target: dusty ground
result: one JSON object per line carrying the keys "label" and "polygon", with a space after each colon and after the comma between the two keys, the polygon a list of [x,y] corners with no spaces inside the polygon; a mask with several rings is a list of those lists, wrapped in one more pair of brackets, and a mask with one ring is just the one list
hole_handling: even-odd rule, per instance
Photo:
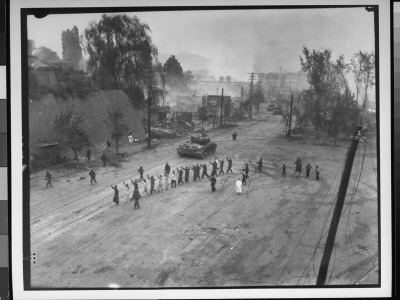
{"label": "dusty ground", "polygon": [[[148,174],[161,173],[167,160],[173,168],[207,160],[181,158],[176,153],[177,145],[185,139],[165,140],[161,146],[151,150],[139,151],[142,146],[124,147],[122,151],[133,153],[122,164],[121,168],[97,167],[97,185],[91,186],[87,172],[67,173],[60,169],[53,170],[53,188],[45,189],[44,171],[31,175],[31,244],[37,258],[32,267],[32,287],[106,287],[113,284],[123,287],[202,287],[300,285],[315,284],[332,210],[332,206],[338,187],[348,144],[337,147],[318,145],[311,140],[283,139],[284,124],[279,123],[280,117],[262,110],[253,121],[238,123],[238,142],[231,141],[232,129],[216,129],[209,134],[218,145],[216,156],[233,158],[234,173],[217,177],[217,193],[211,193],[210,183],[204,180],[188,184],[140,199],[140,210],[133,210],[133,203],[125,204],[122,182],[138,176],[137,170],[140,164]],[[378,283],[377,171],[376,167],[376,149],[368,143],[359,146],[356,157],[328,274],[328,284],[361,284]],[[300,157],[304,164],[320,165],[321,181],[315,181],[315,172],[308,180],[303,174],[298,178],[292,177],[295,157]],[[236,195],[234,187],[239,171],[246,161],[250,163],[250,182],[244,186],[244,195]],[[121,203],[117,208],[112,202],[113,191],[109,184],[119,184]],[[264,168],[262,173],[256,172],[256,161],[263,156]],[[287,177],[281,177],[281,161],[288,163]],[[354,191],[362,168],[362,172],[356,194]],[[95,165],[100,164],[98,156]]]}

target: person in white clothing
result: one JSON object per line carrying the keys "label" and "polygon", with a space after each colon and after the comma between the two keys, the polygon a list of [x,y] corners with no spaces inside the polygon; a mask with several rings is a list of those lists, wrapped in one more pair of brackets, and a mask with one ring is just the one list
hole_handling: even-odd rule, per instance
{"label": "person in white clothing", "polygon": [[237,195],[241,195],[242,193],[242,180],[239,178],[236,182],[236,193]]}
{"label": "person in white clothing", "polygon": [[128,202],[128,201],[130,194],[130,188],[128,184],[124,182],[123,183],[124,188],[125,186],[126,192],[126,199],[125,204],[129,203]]}
{"label": "person in white clothing", "polygon": [[174,187],[176,188],[176,178],[175,171],[172,171],[171,180],[171,188],[175,188]]}

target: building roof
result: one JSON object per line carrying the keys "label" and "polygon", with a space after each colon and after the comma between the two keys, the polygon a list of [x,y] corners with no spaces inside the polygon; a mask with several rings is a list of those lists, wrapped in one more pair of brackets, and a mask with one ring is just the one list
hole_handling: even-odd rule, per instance
{"label": "building roof", "polygon": [[36,69],[46,69],[61,70],[61,67],[48,61],[43,59],[39,59],[38,57],[31,55],[29,56],[28,57],[28,67]]}

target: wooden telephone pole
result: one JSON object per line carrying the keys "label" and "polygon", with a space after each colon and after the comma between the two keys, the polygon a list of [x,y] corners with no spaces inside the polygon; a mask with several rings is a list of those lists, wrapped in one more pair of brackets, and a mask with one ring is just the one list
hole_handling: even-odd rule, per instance
{"label": "wooden telephone pole", "polygon": [[220,107],[220,126],[222,126],[222,122],[223,106],[224,96],[223,92],[224,94],[224,89],[222,88],[221,102]]}
{"label": "wooden telephone pole", "polygon": [[251,76],[250,80],[251,78],[250,90],[249,107],[249,117],[252,118],[252,114],[253,98],[253,84],[254,76],[254,72],[250,73]]}
{"label": "wooden telephone pole", "polygon": [[291,128],[292,118],[292,114],[293,98],[293,94],[291,94],[291,102],[290,107],[289,122],[289,126],[287,134],[288,137],[292,136],[291,135]]}
{"label": "wooden telephone pole", "polygon": [[322,257],[316,285],[320,286],[325,284],[328,269],[337,230],[344,203],[345,198],[353,164],[354,158],[360,138],[364,136],[366,129],[366,125],[364,126],[357,125],[347,156],[337,196],[337,200],[333,214],[325,246],[323,255]]}
{"label": "wooden telephone pole", "polygon": [[148,145],[150,148],[151,144],[151,115],[152,89],[152,70],[150,66],[149,83],[149,89],[148,94],[149,92],[148,99]]}

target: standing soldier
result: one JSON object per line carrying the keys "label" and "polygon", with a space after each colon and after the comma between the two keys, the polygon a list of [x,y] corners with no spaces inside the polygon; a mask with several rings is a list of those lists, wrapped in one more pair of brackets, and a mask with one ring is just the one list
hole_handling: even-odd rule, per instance
{"label": "standing soldier", "polygon": [[157,192],[163,192],[162,183],[162,175],[159,175],[157,172],[157,178],[159,179],[158,183]]}
{"label": "standing soldier", "polygon": [[310,171],[312,167],[309,162],[308,164],[307,162],[306,169],[306,177],[309,178],[310,172]]}
{"label": "standing soldier", "polygon": [[90,162],[91,156],[91,150],[89,147],[87,150],[87,157],[89,162]]}
{"label": "standing soldier", "polygon": [[262,167],[263,161],[262,163],[262,158],[259,158],[261,159],[257,162],[258,166],[258,169],[261,174],[262,171]]}
{"label": "standing soldier", "polygon": [[174,187],[176,188],[176,178],[175,171],[172,171],[171,180],[171,188],[175,188]]}
{"label": "standing soldier", "polygon": [[145,180],[143,176],[144,170],[142,166],[140,166],[140,169],[139,167],[138,171],[140,175],[139,181],[140,179],[140,181]]}
{"label": "standing soldier", "polygon": [[282,171],[282,177],[286,177],[286,166],[284,161],[282,164],[282,169],[281,167]]}
{"label": "standing soldier", "polygon": [[223,160],[219,160],[220,164],[220,170],[219,175],[220,175],[222,174],[220,173],[225,174],[223,168],[224,164],[224,160],[222,159]]}
{"label": "standing soldier", "polygon": [[316,180],[320,180],[319,179],[320,170],[319,170],[317,165],[315,170],[316,174]]}
{"label": "standing soldier", "polygon": [[132,179],[130,179],[134,187],[134,190],[138,189],[137,190],[139,189],[138,184],[138,182],[136,178],[134,182]]}
{"label": "standing soldier", "polygon": [[227,175],[229,172],[230,170],[232,174],[233,173],[232,168],[232,159],[229,159],[227,156],[226,158],[228,162]]}
{"label": "standing soldier", "polygon": [[165,174],[165,176],[169,176],[170,172],[170,167],[168,163],[166,163],[164,172]]}
{"label": "standing soldier", "polygon": [[185,170],[185,183],[189,183],[189,175],[190,167],[188,167],[182,168],[181,166],[181,169]]}
{"label": "standing soldier", "polygon": [[96,174],[93,168],[92,168],[89,173],[90,177],[90,181],[92,186],[94,181],[97,185],[97,182],[95,178],[96,176]]}
{"label": "standing soldier", "polygon": [[135,189],[133,193],[132,197],[134,200],[134,209],[138,209],[140,208],[139,204],[139,200],[141,196],[138,189]]}
{"label": "standing soldier", "polygon": [[183,180],[182,178],[183,174],[183,170],[179,170],[177,167],[178,177],[178,185],[183,184]]}
{"label": "standing soldier", "polygon": [[119,204],[119,192],[116,184],[113,188],[112,184],[111,186],[114,190],[114,194],[113,201],[116,205],[117,207]]}
{"label": "standing soldier", "polygon": [[125,186],[126,194],[126,199],[125,204],[129,203],[128,202],[129,197],[130,193],[130,189],[128,184],[124,182],[123,183],[124,188]]}
{"label": "standing soldier", "polygon": [[235,130],[232,135],[234,141],[236,141],[237,134],[236,130]]}
{"label": "standing soldier", "polygon": [[107,158],[104,152],[103,153],[101,156],[101,158],[103,165],[104,168],[106,166]]}
{"label": "standing soldier", "polygon": [[111,141],[109,140],[107,140],[107,150],[110,150],[111,148]]}
{"label": "standing soldier", "polygon": [[215,176],[211,176],[211,180],[210,178],[212,192],[215,192],[216,190],[215,185],[217,180],[216,180]]}
{"label": "standing soldier", "polygon": [[52,177],[52,176],[50,172],[49,173],[49,169],[46,173],[45,178],[47,179],[46,190],[49,186],[52,187],[52,181],[51,183]]}
{"label": "standing soldier", "polygon": [[209,177],[207,170],[207,165],[205,164],[201,164],[200,167],[202,167],[202,174],[201,179],[205,178],[204,177],[204,176]]}
{"label": "standing soldier", "polygon": [[151,193],[156,192],[154,188],[155,179],[154,176],[149,177],[149,175],[147,175],[147,177],[150,181],[151,185],[150,190],[150,194],[153,194]]}

